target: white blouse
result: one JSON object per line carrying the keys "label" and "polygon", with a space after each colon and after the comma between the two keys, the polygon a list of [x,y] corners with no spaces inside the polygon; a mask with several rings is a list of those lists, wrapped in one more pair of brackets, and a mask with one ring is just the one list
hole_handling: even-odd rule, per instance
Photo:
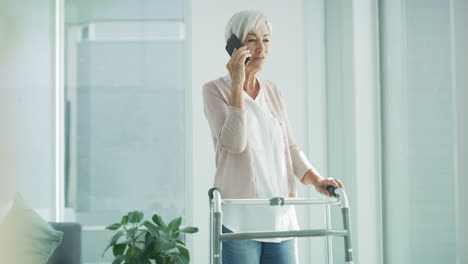
{"label": "white blouse", "polygon": [[[244,96],[245,107],[247,114],[248,150],[252,156],[254,163],[256,185],[259,199],[270,199],[274,197],[288,197],[288,183],[285,163],[283,133],[278,120],[273,116],[266,103],[262,87],[260,80],[260,91],[255,99],[251,98],[245,91]],[[256,205],[228,205],[223,207],[223,224],[229,229],[234,232],[261,231],[287,231],[299,229],[294,205],[282,206]],[[274,238],[272,239],[255,239],[256,241],[269,242],[279,242],[291,239],[292,238]],[[230,79],[228,75],[225,78],[226,82],[230,84]]]}

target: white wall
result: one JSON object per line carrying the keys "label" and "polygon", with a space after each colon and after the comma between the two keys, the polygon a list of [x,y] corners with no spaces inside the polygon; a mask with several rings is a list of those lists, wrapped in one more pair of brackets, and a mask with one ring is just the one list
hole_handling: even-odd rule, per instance
{"label": "white wall", "polygon": [[51,203],[51,185],[50,180],[53,170],[51,166],[51,122],[52,118],[51,97],[51,34],[50,1],[46,0],[39,1],[1,1],[0,6],[0,37],[0,142],[0,176],[1,180],[0,195],[0,203],[9,199],[14,192],[19,191],[25,199],[33,208],[40,209],[40,213],[48,220],[50,216],[48,211]]}
{"label": "white wall", "polygon": [[[193,99],[192,103],[193,123],[193,188],[194,224],[200,228],[200,232],[196,236],[196,243],[193,243],[193,257],[196,264],[208,263],[209,249],[208,231],[209,220],[208,216],[209,209],[207,191],[211,187],[215,170],[214,153],[209,128],[203,112],[203,104],[201,96],[202,85],[206,82],[227,74],[225,66],[229,58],[225,50],[224,31],[229,18],[236,12],[245,9],[258,9],[265,13],[271,21],[273,26],[273,34],[271,46],[271,54],[264,70],[258,76],[272,80],[279,84],[282,89],[297,141],[306,152],[308,144],[307,92],[306,86],[304,20],[304,4],[302,0],[286,1],[269,1],[265,0],[253,1],[243,0],[234,2],[210,0],[195,0],[191,2],[192,50],[192,89]],[[303,259],[300,263],[308,263],[308,250],[303,249],[300,255]]]}
{"label": "white wall", "polygon": [[379,50],[378,35],[378,12],[377,1],[369,0],[354,0],[353,5],[353,56],[354,104],[354,137],[355,176],[349,185],[351,192],[351,203],[354,207],[353,230],[357,263],[366,264],[381,263],[382,259],[381,188],[381,164],[380,131],[381,127],[380,114],[379,60],[378,55]]}

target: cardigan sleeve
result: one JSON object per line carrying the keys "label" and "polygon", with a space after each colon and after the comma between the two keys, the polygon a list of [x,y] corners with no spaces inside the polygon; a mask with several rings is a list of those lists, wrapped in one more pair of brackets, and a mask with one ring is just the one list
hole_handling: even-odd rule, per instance
{"label": "cardigan sleeve", "polygon": [[246,110],[237,108],[229,105],[229,104],[221,95],[221,93],[214,83],[208,82],[203,87],[203,91],[204,111],[211,130],[212,136],[216,138],[217,142],[221,147],[229,152],[236,153],[241,153],[246,149],[247,141]]}
{"label": "cardigan sleeve", "polygon": [[292,164],[293,170],[296,177],[301,180],[307,171],[312,170],[316,170],[311,164],[306,156],[299,146],[296,144],[295,139],[293,135],[293,131],[289,121],[286,108],[282,94],[280,88],[276,87],[284,122],[286,128],[288,141]]}

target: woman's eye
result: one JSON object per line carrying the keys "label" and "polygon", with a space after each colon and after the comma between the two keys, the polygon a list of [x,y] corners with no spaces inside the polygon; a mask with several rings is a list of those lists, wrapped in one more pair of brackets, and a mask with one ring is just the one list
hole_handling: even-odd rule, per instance
{"label": "woman's eye", "polygon": [[[257,40],[255,39],[250,39],[246,41],[250,42],[254,42]],[[262,40],[265,42],[269,42],[269,39],[264,39],[266,40]]]}

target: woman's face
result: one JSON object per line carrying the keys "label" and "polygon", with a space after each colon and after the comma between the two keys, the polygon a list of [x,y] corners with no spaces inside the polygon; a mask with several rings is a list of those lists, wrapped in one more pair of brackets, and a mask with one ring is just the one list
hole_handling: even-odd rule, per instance
{"label": "woman's face", "polygon": [[250,51],[251,56],[250,61],[246,67],[252,67],[255,69],[260,70],[263,66],[269,54],[270,48],[270,41],[271,37],[267,26],[263,23],[252,30],[247,34],[243,43]]}

